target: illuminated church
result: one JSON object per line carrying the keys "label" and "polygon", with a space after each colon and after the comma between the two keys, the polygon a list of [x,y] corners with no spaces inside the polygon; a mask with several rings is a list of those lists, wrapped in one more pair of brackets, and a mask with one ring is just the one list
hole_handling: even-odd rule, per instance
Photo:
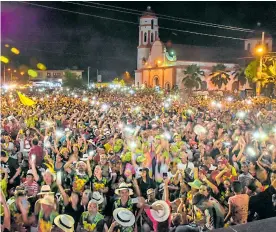
{"label": "illuminated church", "polygon": [[[210,75],[212,67],[218,64],[224,64],[229,72],[231,79],[226,86],[224,84],[221,89],[224,90],[234,91],[238,86],[231,73],[236,65],[239,57],[253,56],[251,54],[254,48],[261,43],[260,33],[252,33],[244,42],[244,48],[237,49],[226,47],[206,47],[190,45],[174,44],[169,47],[160,40],[159,35],[158,18],[149,6],[140,18],[139,33],[139,45],[137,48],[137,69],[135,72],[135,85],[138,86],[144,85],[150,87],[160,86],[161,88],[170,89],[177,87],[180,89],[184,88],[182,81],[185,76],[184,71],[188,66],[194,64],[198,65],[205,75],[202,79],[201,90],[216,90],[219,88],[213,85],[208,77]],[[272,50],[272,36],[266,36],[265,41],[268,51]],[[240,89],[250,89],[248,83],[244,86],[240,86]]]}

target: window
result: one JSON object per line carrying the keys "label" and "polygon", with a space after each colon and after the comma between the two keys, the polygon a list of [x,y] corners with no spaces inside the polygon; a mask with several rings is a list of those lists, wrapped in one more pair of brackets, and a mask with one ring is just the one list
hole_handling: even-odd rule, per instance
{"label": "window", "polygon": [[145,31],[144,36],[144,43],[148,42],[147,41],[147,33]]}
{"label": "window", "polygon": [[250,51],[251,50],[250,47],[251,49],[251,44],[249,42],[247,45],[247,50]]}
{"label": "window", "polygon": [[151,29],[153,29],[154,25],[154,20],[152,18],[151,23]]}
{"label": "window", "polygon": [[153,33],[151,33],[151,44],[153,41]]}

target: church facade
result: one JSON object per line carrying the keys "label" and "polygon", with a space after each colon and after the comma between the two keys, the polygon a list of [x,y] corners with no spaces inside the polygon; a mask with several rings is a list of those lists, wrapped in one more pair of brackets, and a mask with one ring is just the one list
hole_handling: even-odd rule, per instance
{"label": "church facade", "polygon": [[[237,63],[237,59],[240,57],[248,56],[256,46],[260,44],[261,38],[258,36],[254,35],[244,41],[244,48],[236,49],[221,47],[207,47],[176,44],[169,46],[161,41],[159,37],[158,20],[157,16],[151,11],[149,6],[140,18],[139,33],[139,44],[137,48],[137,69],[135,72],[135,85],[139,86],[143,85],[149,87],[153,87],[158,86],[167,89],[171,89],[177,86],[180,90],[184,88],[182,81],[185,76],[183,71],[190,65],[197,64],[203,72],[204,70],[204,76],[202,76],[202,85],[200,89],[205,90],[219,90],[217,86],[214,86],[209,77],[213,66],[220,64],[224,64],[231,78],[227,85],[223,85],[220,90],[225,90],[232,91],[239,86],[240,89],[250,89],[248,82],[243,86],[238,85],[232,74]],[[268,51],[272,50],[272,37],[267,37],[265,41]]]}

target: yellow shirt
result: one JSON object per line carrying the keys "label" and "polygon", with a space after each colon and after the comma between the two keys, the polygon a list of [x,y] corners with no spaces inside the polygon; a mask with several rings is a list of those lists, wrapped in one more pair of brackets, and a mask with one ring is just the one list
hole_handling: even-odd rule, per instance
{"label": "yellow shirt", "polygon": [[2,179],[0,182],[0,190],[1,188],[3,192],[5,197],[7,197],[7,180],[6,179]]}

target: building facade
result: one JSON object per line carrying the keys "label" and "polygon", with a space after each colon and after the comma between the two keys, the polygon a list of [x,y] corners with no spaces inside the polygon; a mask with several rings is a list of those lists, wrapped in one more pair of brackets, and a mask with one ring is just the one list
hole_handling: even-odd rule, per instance
{"label": "building facade", "polygon": [[[194,64],[198,65],[205,75],[202,78],[202,84],[201,89],[218,90],[218,87],[213,85],[209,76],[213,67],[218,64],[223,64],[230,75],[230,80],[227,85],[223,85],[220,90],[224,90],[233,91],[239,86],[240,89],[249,89],[250,87],[248,83],[243,86],[237,84],[237,81],[233,78],[234,67],[237,65],[239,58],[251,56],[253,51],[256,46],[260,45],[261,41],[259,34],[250,35],[244,42],[244,47],[237,49],[222,47],[207,47],[187,45],[177,44],[169,46],[164,44],[159,38],[158,19],[149,6],[140,18],[139,33],[139,43],[137,49],[137,69],[135,72],[135,85],[138,86],[144,85],[150,87],[160,86],[161,88],[170,89],[177,86],[180,90],[184,88],[182,81],[185,76],[184,71],[188,66]],[[268,51],[272,51],[272,37],[267,35],[265,42]]]}
{"label": "building facade", "polygon": [[76,78],[82,79],[82,72],[83,74],[84,70],[71,70],[68,69],[64,70],[36,70],[37,74],[37,77],[35,79],[39,80],[48,81],[58,81],[63,82],[61,81],[65,78],[65,74],[67,71],[72,73],[76,75],[78,77]]}

